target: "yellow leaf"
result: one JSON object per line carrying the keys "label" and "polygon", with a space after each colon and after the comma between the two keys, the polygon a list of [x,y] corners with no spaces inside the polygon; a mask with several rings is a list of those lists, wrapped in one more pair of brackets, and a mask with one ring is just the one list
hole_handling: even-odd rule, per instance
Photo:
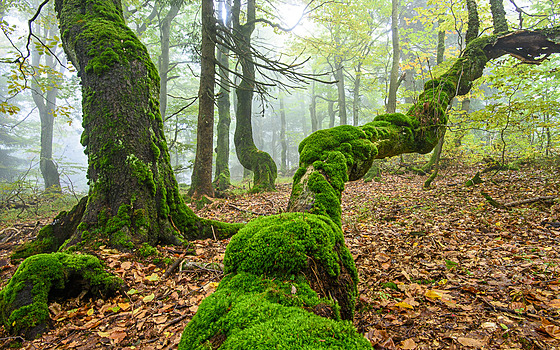
{"label": "yellow leaf", "polygon": [[95,309],[91,308],[85,313],[89,316],[93,315],[94,311],[94,310]]}
{"label": "yellow leaf", "polygon": [[146,277],[147,280],[153,282],[159,281],[159,277],[156,273],[152,273],[150,276]]}
{"label": "yellow leaf", "polygon": [[400,302],[396,304],[395,305],[395,306],[407,309],[414,309],[412,308],[414,307],[409,304],[403,301]]}
{"label": "yellow leaf", "polygon": [[425,292],[424,296],[431,299],[442,299],[443,293],[433,290],[429,290]]}
{"label": "yellow leaf", "polygon": [[145,302],[149,302],[153,300],[154,300],[155,296],[154,293],[151,293],[151,294],[144,297],[143,300]]}
{"label": "yellow leaf", "polygon": [[130,306],[131,305],[127,302],[123,303],[118,303],[118,306],[123,310],[127,310]]}
{"label": "yellow leaf", "polygon": [[98,336],[99,336],[103,338],[109,338],[110,334],[110,332],[103,332],[99,331],[97,332]]}

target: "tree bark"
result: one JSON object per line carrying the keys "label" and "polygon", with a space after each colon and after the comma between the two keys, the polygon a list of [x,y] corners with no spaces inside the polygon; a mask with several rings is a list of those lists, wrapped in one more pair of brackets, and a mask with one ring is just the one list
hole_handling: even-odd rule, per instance
{"label": "tree bark", "polygon": [[391,18],[392,20],[391,24],[392,40],[392,65],[390,75],[390,82],[387,100],[386,113],[395,113],[396,109],[399,74],[400,52],[399,42],[398,23],[398,12],[399,0],[392,0],[392,14]]}
{"label": "tree bark", "polygon": [[[228,89],[229,83],[229,60],[228,56],[229,52],[226,45],[218,45],[217,60],[220,65],[219,73],[220,77],[220,91],[217,99],[218,115],[217,131],[216,154],[216,165],[214,181],[214,185],[218,190],[223,191],[231,186],[229,164],[230,140],[229,136],[231,120],[230,109],[230,93]],[[219,21],[223,21],[222,24],[223,28],[230,28],[231,20],[230,1],[224,1],[225,9],[219,1],[217,15]],[[224,10],[225,12],[225,20],[224,17]]]}
{"label": "tree bark", "polygon": [[286,118],[283,100],[281,96],[279,100],[280,108],[280,131],[281,153],[281,168],[280,173],[285,174],[287,170],[287,151],[286,128]]}
{"label": "tree bark", "polygon": [[508,31],[508,24],[505,16],[505,12],[502,0],[490,0],[491,11],[494,28],[494,33],[502,33]]}
{"label": "tree bark", "polygon": [[214,125],[214,96],[215,74],[215,40],[216,38],[213,0],[202,0],[202,33],[201,56],[201,70],[199,94],[199,108],[197,128],[197,133],[196,154],[189,193],[194,197],[208,196],[213,198],[214,192],[212,182],[213,141]]}
{"label": "tree bark", "polygon": [[356,76],[354,82],[353,97],[354,95],[353,106],[353,126],[358,126],[359,122],[360,95],[361,77],[362,73],[361,71],[362,61],[360,61],[357,66],[356,69]]}
{"label": "tree bark", "polygon": [[337,88],[338,98],[338,105],[339,111],[340,125],[347,125],[346,101],[345,86],[342,57],[336,56],[335,59],[335,69],[333,73],[334,77],[337,82],[336,84]]}
{"label": "tree bark", "polygon": [[[160,94],[159,100],[160,104],[160,112],[163,119],[165,120],[166,112],[168,101],[168,80],[170,61],[169,55],[170,47],[170,37],[171,23],[177,15],[182,4],[182,1],[172,1],[170,4],[170,8],[167,14],[161,21],[159,25],[160,33],[160,49],[161,53],[159,59]],[[153,5],[159,7],[159,4]]]}
{"label": "tree bark", "polygon": [[255,69],[251,51],[251,35],[254,30],[255,16],[255,0],[249,0],[247,3],[247,22],[243,26],[240,22],[240,16],[241,4],[240,0],[235,0],[232,9],[232,16],[234,33],[233,37],[237,52],[241,52],[245,54],[239,56],[240,64],[242,68],[242,76],[241,81],[236,90],[237,100],[236,127],[234,137],[234,141],[238,158],[241,164],[247,169],[253,171],[254,177],[253,192],[275,190],[275,180],[277,176],[277,168],[275,163],[268,153],[261,151],[256,147],[254,142],[251,122],[252,114],[252,105],[255,77]]}

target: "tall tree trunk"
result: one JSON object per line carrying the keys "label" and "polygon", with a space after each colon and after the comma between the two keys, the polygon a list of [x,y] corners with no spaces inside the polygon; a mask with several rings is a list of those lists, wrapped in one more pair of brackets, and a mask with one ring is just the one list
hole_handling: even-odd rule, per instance
{"label": "tall tree trunk", "polygon": [[334,77],[337,82],[336,84],[337,88],[338,96],[338,104],[340,121],[340,125],[348,125],[347,119],[346,104],[345,83],[344,78],[343,65],[342,58],[336,55],[335,60],[335,69],[333,73]]}
{"label": "tall tree trunk", "polygon": [[334,101],[329,100],[328,102],[328,106],[329,124],[329,128],[333,128],[335,125],[335,116],[336,118],[334,107]]}
{"label": "tall tree trunk", "polygon": [[361,79],[362,72],[361,71],[362,61],[359,61],[357,66],[356,69],[356,76],[354,82],[354,86],[353,93],[354,97],[353,104],[353,126],[358,126],[359,122],[360,95],[360,91]]}
{"label": "tall tree trunk", "polygon": [[200,87],[198,96],[199,100],[199,108],[197,128],[197,133],[196,154],[189,194],[195,197],[207,196],[214,197],[214,190],[212,182],[213,140],[214,118],[214,97],[215,75],[215,40],[216,38],[213,0],[202,0],[202,33],[201,56],[201,64]]}
{"label": "tall tree trunk", "polygon": [[[217,99],[218,115],[217,132],[216,155],[216,164],[214,181],[214,185],[218,190],[223,191],[231,186],[229,164],[230,140],[229,136],[231,119],[230,110],[230,93],[228,87],[230,85],[229,78],[229,60],[228,56],[229,52],[226,45],[218,45],[217,60],[220,65],[219,71],[220,79],[220,91]],[[222,22],[223,28],[230,28],[231,22],[230,0],[225,0],[223,7],[221,2],[218,2],[218,8],[217,12],[218,20]]]}
{"label": "tall tree trunk", "polygon": [[[160,27],[160,49],[161,53],[159,59],[160,94],[159,100],[160,104],[160,112],[163,119],[165,120],[166,112],[168,101],[168,79],[170,63],[169,53],[170,51],[170,36],[171,24],[173,20],[177,15],[182,4],[182,1],[172,1],[170,4],[170,8],[167,14],[161,21],[159,25]],[[157,7],[161,5],[157,4],[153,5]]]}
{"label": "tall tree trunk", "polygon": [[198,218],[184,203],[171,167],[169,154],[163,132],[163,123],[159,108],[159,77],[146,49],[124,22],[120,0],[98,0],[95,5],[79,0],[56,0],[55,5],[62,35],[63,46],[81,78],[83,101],[83,126],[82,143],[89,160],[87,177],[90,185],[89,194],[70,212],[61,216],[39,233],[37,241],[23,248],[24,254],[29,254],[39,251],[56,251],[64,242],[67,247],[82,242],[88,245],[99,239],[109,239],[108,244],[123,249],[132,249],[141,243],[180,243],[179,238],[188,239],[217,236],[226,237],[237,231],[240,227]]}
{"label": "tall tree trunk", "polygon": [[253,191],[274,190],[276,185],[274,183],[277,176],[277,167],[273,160],[269,154],[260,150],[256,147],[254,142],[251,122],[252,114],[252,104],[255,80],[255,69],[251,51],[251,36],[254,29],[255,19],[255,0],[248,0],[246,16],[247,22],[243,26],[240,22],[241,14],[241,0],[235,0],[232,9],[232,15],[234,35],[233,36],[237,52],[241,52],[245,54],[239,56],[240,64],[242,68],[242,78],[240,83],[236,90],[237,100],[236,127],[234,137],[234,141],[238,158],[240,162],[244,167],[253,171],[254,175],[254,180]]}
{"label": "tall tree trunk", "polygon": [[280,97],[279,101],[280,105],[280,123],[281,125],[280,130],[281,152],[281,168],[280,172],[285,175],[287,171],[287,151],[286,128],[286,118],[283,97]]}
{"label": "tall tree trunk", "polygon": [[[50,83],[52,81],[50,90],[42,89],[35,77],[32,81],[32,98],[39,112],[41,128],[40,140],[41,144],[40,151],[40,170],[44,181],[45,191],[50,192],[61,192],[59,173],[53,158],[53,133],[56,103],[58,92],[58,84],[53,81],[57,78],[53,73],[56,69],[56,64],[52,55],[45,55],[45,65],[48,69],[47,78]],[[39,70],[41,55],[34,49],[32,52],[32,66]],[[44,29],[47,39],[51,30]]]}
{"label": "tall tree trunk", "polygon": [[[434,173],[428,178],[424,184],[424,188],[429,188],[432,182],[437,175],[439,168],[439,162],[446,132],[444,128],[440,135],[440,139],[435,147],[429,160],[421,169],[424,172],[428,172],[435,168]],[[438,33],[436,63],[438,65],[442,63],[444,58],[445,48],[445,31],[439,28]],[[440,26],[444,22],[440,19],[438,22]]]}
{"label": "tall tree trunk", "polygon": [[396,113],[397,94],[399,75],[400,51],[399,43],[398,22],[398,14],[399,0],[392,0],[392,15],[391,17],[392,21],[391,25],[392,39],[392,65],[390,75],[390,82],[387,100],[386,111],[388,113]]}

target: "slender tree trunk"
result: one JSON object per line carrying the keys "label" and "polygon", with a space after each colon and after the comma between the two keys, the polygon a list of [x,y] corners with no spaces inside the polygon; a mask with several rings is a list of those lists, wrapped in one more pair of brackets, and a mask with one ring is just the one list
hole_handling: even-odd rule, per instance
{"label": "slender tree trunk", "polygon": [[362,62],[360,61],[357,66],[356,69],[356,76],[354,82],[354,86],[353,93],[354,97],[353,106],[353,126],[358,126],[359,124],[359,118],[360,98],[360,94],[361,76],[362,72],[361,71]]}
{"label": "slender tree trunk", "polygon": [[[421,169],[425,173],[430,171],[435,167],[433,174],[428,178],[424,184],[424,188],[429,188],[432,182],[437,175],[439,168],[439,162],[446,132],[445,133],[445,128],[440,135],[440,139],[435,147],[429,160]],[[443,61],[445,50],[445,31],[440,29],[438,33],[436,64],[438,65],[442,63]],[[438,22],[440,26],[443,22],[441,19]]]}
{"label": "slender tree trunk", "polygon": [[316,107],[316,99],[314,95],[313,94],[310,100],[310,104],[309,106],[310,116],[311,122],[312,132],[319,130],[318,123]]}
{"label": "slender tree trunk", "polygon": [[201,70],[199,96],[199,108],[197,128],[197,133],[196,154],[192,176],[191,187],[188,193],[194,197],[208,196],[214,197],[214,190],[212,182],[213,140],[214,118],[214,97],[215,75],[215,40],[216,38],[213,0],[202,0],[202,33],[201,56]]}
{"label": "slender tree trunk", "polygon": [[337,82],[338,102],[340,122],[340,125],[347,125],[346,101],[345,86],[343,67],[342,58],[337,56],[335,59],[335,64],[334,77]]}
{"label": "slender tree trunk", "polygon": [[[159,100],[160,104],[160,112],[163,119],[165,120],[166,112],[168,101],[168,76],[170,64],[169,51],[170,53],[170,36],[171,24],[173,20],[178,14],[182,1],[172,1],[170,4],[170,8],[166,16],[160,21],[160,49],[161,53],[159,59],[160,94]],[[158,4],[153,6],[159,6]]]}
{"label": "slender tree trunk", "polygon": [[[217,100],[218,112],[217,134],[216,155],[216,165],[214,181],[214,186],[221,191],[225,190],[231,186],[229,164],[230,140],[229,136],[231,119],[230,110],[230,93],[227,87],[230,85],[229,78],[229,60],[228,56],[229,52],[225,45],[218,45],[217,59],[220,64],[220,89],[219,96]],[[230,1],[224,1],[225,8],[222,7],[222,3],[218,2],[219,7],[217,12],[218,20],[222,22],[224,28],[230,28],[231,20]],[[224,17],[224,10],[225,12],[225,20]]]}
{"label": "slender tree trunk", "polygon": [[240,162],[244,167],[253,171],[254,175],[254,182],[253,191],[274,190],[276,185],[274,183],[277,176],[277,167],[273,160],[269,154],[260,150],[256,147],[254,142],[251,122],[252,114],[252,104],[255,79],[255,69],[251,51],[251,36],[254,29],[255,11],[255,0],[250,0],[247,2],[246,23],[242,26],[240,22],[241,0],[235,0],[232,9],[232,15],[234,34],[234,42],[238,52],[244,53],[244,55],[240,55],[239,59],[242,70],[242,75],[241,82],[236,90],[237,99],[236,128],[234,136],[234,141],[238,158]]}
{"label": "slender tree trunk", "polygon": [[397,96],[399,73],[400,53],[399,41],[398,24],[398,14],[399,0],[392,0],[392,21],[391,25],[392,39],[392,65],[390,75],[390,82],[387,100],[386,113],[395,113],[396,111]]}
{"label": "slender tree trunk", "polygon": [[283,99],[281,96],[279,100],[280,106],[280,123],[281,125],[280,130],[281,152],[281,168],[280,172],[285,175],[287,171],[287,151],[286,128],[286,118],[284,104]]}
{"label": "slender tree trunk", "polygon": [[336,118],[334,107],[334,101],[328,101],[328,106],[329,124],[329,128],[333,128],[335,124],[335,116]]}
{"label": "slender tree trunk", "polygon": [[[57,97],[58,93],[58,84],[54,83],[56,77],[53,73],[56,69],[56,64],[52,55],[45,55],[45,64],[49,71],[47,74],[48,81],[53,82],[50,89],[43,92],[36,79],[32,79],[32,98],[39,111],[41,126],[41,133],[40,139],[41,143],[40,154],[40,169],[44,182],[46,192],[60,192],[61,190],[58,168],[53,159],[53,132]],[[32,65],[38,69],[40,64],[41,56],[36,50],[32,50]],[[46,37],[49,37],[50,30],[45,29]]]}

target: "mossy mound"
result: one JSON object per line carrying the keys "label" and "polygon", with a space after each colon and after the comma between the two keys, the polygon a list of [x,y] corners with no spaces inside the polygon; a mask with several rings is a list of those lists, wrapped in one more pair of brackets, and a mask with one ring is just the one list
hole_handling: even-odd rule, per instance
{"label": "mossy mound", "polygon": [[216,292],[204,300],[195,316],[185,329],[178,350],[201,349],[344,349],[371,349],[370,342],[356,332],[351,322],[323,317],[315,313],[324,305],[315,292],[310,289],[304,279],[300,278],[289,280],[272,279],[247,273],[241,273],[224,278]]}
{"label": "mossy mound", "polygon": [[113,293],[121,287],[123,282],[118,278],[105,271],[99,259],[91,255],[79,254],[54,253],[50,254],[37,254],[23,261],[7,285],[0,293],[0,320],[10,333],[21,335],[30,340],[47,330],[49,320],[48,301],[55,295],[59,297],[71,297],[79,295],[84,289],[95,295],[105,295]]}
{"label": "mossy mound", "polygon": [[214,294],[204,300],[195,316],[184,331],[179,349],[270,349],[274,348],[297,349],[356,349],[371,348],[369,342],[356,332],[349,320],[352,320],[357,292],[357,274],[354,262],[344,243],[343,233],[339,226],[326,216],[303,213],[287,213],[281,215],[259,218],[250,222],[233,237],[227,249],[224,261],[226,276]]}

